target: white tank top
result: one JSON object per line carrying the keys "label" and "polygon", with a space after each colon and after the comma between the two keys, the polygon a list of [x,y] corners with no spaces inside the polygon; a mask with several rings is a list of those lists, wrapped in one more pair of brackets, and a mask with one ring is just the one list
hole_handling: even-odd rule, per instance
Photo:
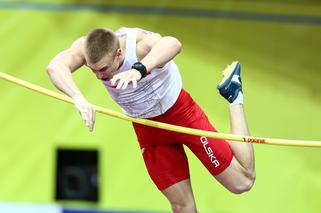
{"label": "white tank top", "polygon": [[[130,84],[125,90],[117,89],[113,86],[112,86],[110,81],[102,81],[113,100],[120,105],[124,112],[126,114],[132,117],[145,118],[151,118],[165,113],[169,108],[173,106],[177,99],[182,88],[182,80],[177,66],[172,60],[163,67],[158,69],[153,69],[148,75],[137,82],[137,87],[134,89]],[[142,29],[136,28],[125,28],[123,27],[115,32],[118,37],[126,35],[126,49],[124,62],[117,72],[118,73],[130,70],[132,65],[137,62],[136,49],[136,34],[138,30],[147,33],[152,33]]]}

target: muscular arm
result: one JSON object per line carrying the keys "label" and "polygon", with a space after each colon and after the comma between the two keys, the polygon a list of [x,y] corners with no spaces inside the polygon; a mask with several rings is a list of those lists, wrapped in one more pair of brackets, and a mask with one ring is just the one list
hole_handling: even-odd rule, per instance
{"label": "muscular arm", "polygon": [[[181,50],[181,44],[176,38],[168,36],[166,37],[162,37],[158,34],[145,34],[140,31],[137,35],[137,55],[138,59],[146,68],[148,72],[156,68],[162,67],[168,62],[174,58]],[[136,69],[132,69],[125,72],[120,73],[114,76],[111,80],[112,84],[117,85],[116,89],[126,89],[129,83],[132,82],[133,88],[137,88],[137,83],[142,77],[140,73]]]}
{"label": "muscular arm", "polygon": [[72,44],[70,48],[61,52],[52,59],[47,67],[47,72],[50,78],[53,83],[58,89],[66,94],[72,98],[74,98],[78,96],[82,96],[81,92],[76,85],[72,77],[72,72],[76,71],[80,67],[85,64],[85,60],[83,51],[84,45],[84,38],[80,38]]}
{"label": "muscular arm", "polygon": [[50,78],[54,85],[60,90],[72,98],[76,107],[90,131],[92,132],[95,121],[95,111],[93,107],[87,101],[78,88],[74,81],[72,77],[72,72],[76,71],[80,67],[85,64],[84,50],[85,38],[80,38],[72,44],[70,48],[61,52],[53,58],[47,67],[47,71]]}
{"label": "muscular arm", "polygon": [[179,53],[180,53],[182,45],[181,44],[176,38],[169,36],[162,37],[158,34],[150,34],[144,36],[141,41],[138,42],[138,48],[142,48],[142,50],[147,52],[146,56],[141,59],[141,63],[145,65],[147,69],[147,71],[151,71],[152,69],[161,67],[171,60]]}

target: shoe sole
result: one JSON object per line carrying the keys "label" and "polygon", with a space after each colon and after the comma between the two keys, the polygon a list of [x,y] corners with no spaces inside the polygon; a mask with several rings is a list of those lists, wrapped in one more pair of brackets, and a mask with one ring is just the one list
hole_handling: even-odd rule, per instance
{"label": "shoe sole", "polygon": [[226,86],[227,82],[230,82],[234,74],[237,69],[236,68],[241,65],[240,64],[238,61],[234,61],[232,64],[228,65],[228,67],[222,72],[224,77],[223,78],[219,84],[217,88],[219,89],[225,86]]}

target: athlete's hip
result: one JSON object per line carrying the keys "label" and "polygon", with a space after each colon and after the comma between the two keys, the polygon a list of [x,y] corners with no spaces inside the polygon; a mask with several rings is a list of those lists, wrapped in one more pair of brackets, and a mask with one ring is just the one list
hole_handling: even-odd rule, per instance
{"label": "athlete's hip", "polygon": [[[162,115],[151,118],[148,118],[151,120],[170,124],[187,127],[212,131],[213,130],[206,116],[199,106],[195,102],[187,92],[183,88],[178,98],[174,105],[166,112]],[[133,123],[134,128],[139,142],[141,146],[149,145],[153,145],[163,143],[183,142],[189,139],[194,136],[185,137],[189,135],[160,129],[139,124]]]}

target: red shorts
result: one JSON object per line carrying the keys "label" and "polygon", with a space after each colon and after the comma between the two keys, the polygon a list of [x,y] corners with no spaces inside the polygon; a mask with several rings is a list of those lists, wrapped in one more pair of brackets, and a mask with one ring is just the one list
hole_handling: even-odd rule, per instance
{"label": "red shorts", "polygon": [[[179,133],[133,123],[134,128],[142,151],[143,156],[149,175],[160,191],[172,185],[190,177],[189,172],[188,161],[183,146],[183,144],[189,148],[198,158],[213,176],[218,174],[225,170],[230,165],[233,155],[228,143],[224,140],[197,136]],[[156,121],[192,128],[216,132],[215,128],[211,125],[207,117],[198,105],[194,101],[183,88],[175,104],[164,114],[150,119]]]}

